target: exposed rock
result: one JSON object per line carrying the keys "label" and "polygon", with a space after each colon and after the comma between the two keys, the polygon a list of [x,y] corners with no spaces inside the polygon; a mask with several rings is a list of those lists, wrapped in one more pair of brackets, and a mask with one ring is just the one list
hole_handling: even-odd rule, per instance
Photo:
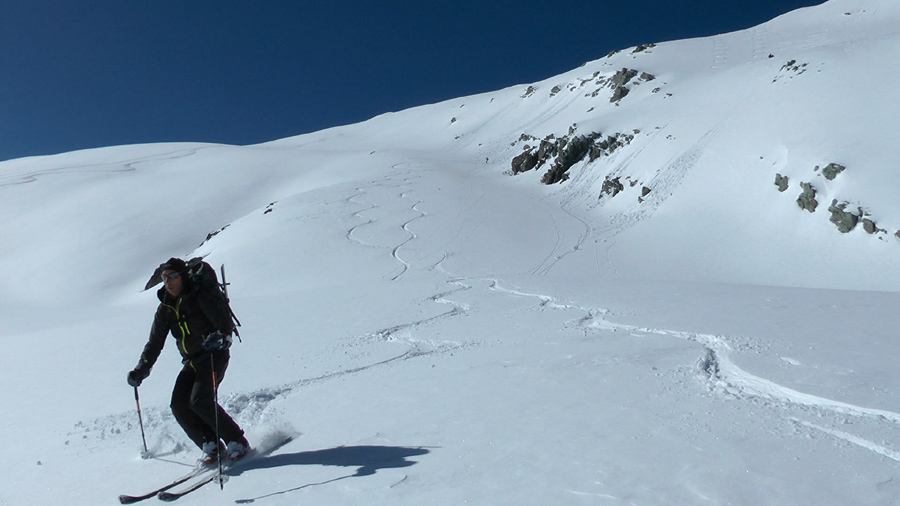
{"label": "exposed rock", "polygon": [[863,227],[866,232],[870,234],[874,234],[880,231],[873,220],[866,218],[862,220],[863,222]]}
{"label": "exposed rock", "polygon": [[847,167],[833,163],[829,163],[823,170],[822,168],[822,173],[825,178],[829,180],[834,180],[837,176],[839,174],[844,171]]}
{"label": "exposed rock", "polygon": [[792,79],[796,76],[804,74],[808,69],[808,63],[799,63],[795,60],[791,60],[781,67],[780,72],[773,80],[772,83],[777,82],[783,78]]}
{"label": "exposed rock", "polygon": [[608,156],[617,149],[628,144],[633,140],[634,136],[618,133],[614,136],[608,136],[605,140],[593,143],[590,153],[590,161],[593,161],[600,157],[605,155]]}
{"label": "exposed rock", "polygon": [[801,182],[800,185],[803,191],[797,200],[799,207],[812,213],[813,213],[818,205],[818,203],[815,198],[816,196],[816,191],[809,182]]}
{"label": "exposed rock", "polygon": [[638,198],[638,202],[641,203],[643,202],[645,197],[650,194],[652,190],[645,186],[642,189],[641,194],[642,192],[641,197]]}
{"label": "exposed rock", "polygon": [[639,73],[635,70],[626,68],[623,68],[615,74],[610,80],[610,86],[616,88],[624,86]]}
{"label": "exposed rock", "polygon": [[539,159],[537,154],[527,151],[515,157],[512,161],[512,170],[513,174],[517,174],[531,170],[537,166]]}
{"label": "exposed rock", "polygon": [[775,175],[775,184],[780,192],[783,192],[787,190],[789,182],[789,178],[785,176],[782,176],[780,173]]}
{"label": "exposed rock", "polygon": [[632,52],[632,54],[639,53],[647,50],[648,49],[655,47],[655,44],[650,43],[652,44],[643,44],[636,46],[636,47]]}
{"label": "exposed rock", "polygon": [[[526,145],[523,152],[513,158],[511,163],[513,175],[541,167],[545,163],[554,160],[552,166],[542,178],[542,182],[546,184],[553,184],[567,179],[566,173],[570,167],[590,155],[590,162],[602,156],[607,156],[620,147],[628,144],[634,139],[633,135],[618,133],[598,141],[603,135],[596,132],[585,135],[575,135],[576,128],[573,124],[567,135],[557,139],[553,134],[542,140],[536,149]],[[536,139],[523,133],[519,138],[519,142]]]}
{"label": "exposed rock", "polygon": [[521,97],[522,98],[527,98],[534,94],[536,92],[536,88],[533,86],[528,86],[528,87],[525,92]]}
{"label": "exposed rock", "polygon": [[850,203],[846,202],[838,203],[837,199],[834,199],[829,209],[831,213],[830,221],[835,224],[841,233],[847,233],[853,230],[859,221],[859,216],[845,210],[846,206]]}
{"label": "exposed rock", "polygon": [[558,141],[556,142],[550,142],[555,137],[551,136],[541,141],[537,157],[542,161],[550,157],[554,156],[558,153],[559,147]]}
{"label": "exposed rock", "polygon": [[[205,244],[211,239],[226,229],[230,226],[230,224],[224,226],[218,230],[208,233],[207,237],[201,242],[199,246],[203,246]],[[267,208],[267,212],[269,212],[276,202],[272,202]]]}
{"label": "exposed rock", "polygon": [[[585,97],[595,98],[608,89],[613,89],[613,96],[610,100],[611,103],[615,103],[625,97],[631,91],[626,87],[630,83],[640,74],[640,80],[647,82],[657,79],[656,77],[649,73],[623,67],[613,75],[609,77],[600,76],[598,71],[591,79],[581,80],[581,85],[583,86],[592,81],[598,86],[594,91],[585,95]],[[634,82],[635,86],[640,82]]]}
{"label": "exposed rock", "polygon": [[626,96],[629,92],[628,88],[623,86],[616,88],[611,98],[610,97],[610,102],[613,103],[617,102]]}
{"label": "exposed rock", "polygon": [[601,194],[598,198],[603,198],[604,195],[609,195],[610,197],[614,197],[620,192],[624,190],[624,186],[618,177],[611,179],[607,176],[604,181],[601,190]]}
{"label": "exposed rock", "polygon": [[556,161],[548,172],[544,176],[541,181],[545,184],[554,184],[565,179],[565,175],[569,168],[576,163],[584,159],[590,150],[593,142],[592,138],[585,136],[576,136],[566,143],[566,139],[561,139],[561,144]]}
{"label": "exposed rock", "polygon": [[803,73],[808,65],[807,63],[798,64],[796,60],[791,60],[781,67],[781,71],[791,71],[799,73]]}
{"label": "exposed rock", "polygon": [[550,93],[550,97],[552,97],[559,93],[561,91],[561,87],[557,85],[552,88]]}

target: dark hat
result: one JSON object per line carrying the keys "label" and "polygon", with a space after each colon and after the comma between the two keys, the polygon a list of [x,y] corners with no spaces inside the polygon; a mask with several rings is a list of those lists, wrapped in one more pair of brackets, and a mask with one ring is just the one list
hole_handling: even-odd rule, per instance
{"label": "dark hat", "polygon": [[187,264],[181,259],[173,257],[168,260],[161,265],[160,272],[166,270],[171,270],[177,272],[184,272],[187,268]]}

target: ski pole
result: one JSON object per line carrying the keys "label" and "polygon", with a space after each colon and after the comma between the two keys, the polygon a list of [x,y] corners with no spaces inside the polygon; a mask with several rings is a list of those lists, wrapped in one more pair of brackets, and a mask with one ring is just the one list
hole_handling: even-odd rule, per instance
{"label": "ski pole", "polygon": [[139,400],[138,387],[134,386],[134,391],[138,417],[141,431],[143,446],[144,450],[142,454],[142,458],[147,459],[150,454],[147,446],[144,428],[143,424],[142,419],[141,409]]}
{"label": "ski pole", "polygon": [[[212,353],[210,353],[210,357],[214,394],[215,427],[216,443],[217,446],[221,444],[220,441],[219,418],[218,413],[219,408],[218,399],[218,389],[214,358]],[[222,455],[222,451],[217,451],[218,478],[217,479],[220,485],[220,490],[224,490],[223,468]]]}

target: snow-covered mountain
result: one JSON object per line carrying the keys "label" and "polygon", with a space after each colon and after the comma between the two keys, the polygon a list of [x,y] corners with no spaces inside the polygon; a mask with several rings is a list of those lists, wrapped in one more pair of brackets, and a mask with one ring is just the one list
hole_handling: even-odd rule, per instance
{"label": "snow-covered mountain", "polygon": [[300,435],[277,455],[255,462],[221,492],[209,488],[182,500],[201,505],[215,498],[287,505],[310,499],[331,503],[536,504],[892,504],[900,490],[896,479],[900,343],[896,342],[900,244],[900,176],[892,127],[900,113],[894,84],[900,77],[900,5],[876,0],[831,0],[741,32],[626,48],[552,79],[376,117],[366,122],[253,146],[184,143],[114,147],[0,162],[0,283],[2,411],[11,457],[0,463],[0,504],[101,504],[174,477],[197,456],[168,412],[168,393],[179,366],[175,350],[167,349],[140,392],[153,459],[143,461],[134,400],[125,380],[143,345],[157,301],[144,286],[156,265],[172,255],[227,264],[234,308],[244,323],[245,343],[238,344],[220,396],[254,441],[282,431]]}

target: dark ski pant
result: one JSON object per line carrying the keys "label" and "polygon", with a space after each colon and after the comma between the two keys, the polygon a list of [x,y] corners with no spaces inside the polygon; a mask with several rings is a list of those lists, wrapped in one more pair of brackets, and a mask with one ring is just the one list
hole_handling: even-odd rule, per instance
{"label": "dark ski pant", "polygon": [[217,385],[221,383],[231,354],[226,350],[204,355],[187,363],[177,377],[172,393],[171,408],[174,416],[187,435],[201,449],[204,443],[216,440],[216,411],[218,411],[218,424],[220,438],[226,443],[240,440],[243,432],[234,420],[215,401],[215,392],[213,382],[212,365],[215,365],[215,378]]}

